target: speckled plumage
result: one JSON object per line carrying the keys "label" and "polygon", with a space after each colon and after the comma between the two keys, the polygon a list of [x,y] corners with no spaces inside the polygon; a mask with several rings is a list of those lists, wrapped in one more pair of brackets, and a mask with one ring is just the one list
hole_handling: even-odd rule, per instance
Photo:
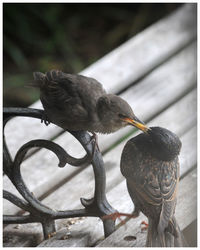
{"label": "speckled plumage", "polygon": [[178,225],[174,216],[176,204],[176,197],[179,178],[179,162],[178,157],[181,147],[181,143],[178,137],[168,130],[158,127],[152,127],[147,133],[138,135],[127,142],[123,150],[121,158],[121,173],[125,176],[129,193],[134,203],[136,209],[141,211],[149,218],[149,225],[146,246],[183,246],[183,239]]}
{"label": "speckled plumage", "polygon": [[111,94],[107,94],[100,83],[94,79],[80,75],[75,75],[63,73],[63,72],[55,69],[44,74],[39,72],[34,72],[34,82],[31,86],[39,87],[40,91],[40,98],[42,103],[48,120],[56,124],[64,129],[74,131],[83,130],[91,132],[108,133],[112,133],[129,124],[121,118],[129,118],[140,122],[134,114],[131,108],[127,102],[118,96]]}

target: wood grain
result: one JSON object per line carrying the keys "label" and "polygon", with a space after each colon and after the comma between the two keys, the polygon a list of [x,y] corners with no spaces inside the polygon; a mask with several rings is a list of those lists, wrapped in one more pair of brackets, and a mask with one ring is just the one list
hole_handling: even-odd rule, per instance
{"label": "wood grain", "polygon": [[[138,79],[139,79],[158,66],[176,53],[182,48],[195,39],[196,35],[196,4],[186,4],[172,14],[159,21],[125,43],[83,71],[81,74],[93,77],[100,81],[108,92],[116,93]],[[14,155],[19,147],[29,140],[37,138],[43,138],[48,139],[56,136],[61,130],[60,128],[50,125],[47,127],[38,120],[28,118],[24,119],[16,117],[10,121],[6,129],[8,137],[8,144],[12,155]],[[189,74],[195,70],[195,66],[190,69],[190,65],[188,62],[188,70],[184,72]],[[39,101],[30,106],[36,108],[41,108],[41,103]],[[137,110],[134,101],[135,110],[143,115],[139,108]]]}
{"label": "wood grain", "polygon": [[[43,202],[53,208],[59,208],[60,210],[67,209],[76,208],[80,208],[81,206],[79,201],[79,197],[82,196],[87,198],[91,197],[93,186],[93,182],[92,171],[88,168],[75,177],[69,182],[64,185],[46,198]],[[121,174],[119,168],[119,158],[116,156],[115,158],[117,162],[113,162],[113,156],[117,154],[107,153],[105,157],[107,176],[107,197],[111,205],[120,211],[129,213],[132,211],[133,207],[132,201],[131,201],[127,191],[126,186],[124,179]],[[71,231],[80,229],[80,231],[87,232],[90,236],[91,242],[90,240],[89,245],[95,244],[95,242],[103,237],[102,222],[97,218],[83,218],[82,220],[78,220],[76,224],[71,226]],[[186,144],[191,150],[196,152],[195,148],[195,144],[191,138],[195,138],[196,132],[196,126],[189,131],[181,137],[183,145],[183,152],[188,150],[184,148]],[[22,225],[24,231],[29,232],[29,234],[33,233],[33,235],[37,234],[38,240],[42,238],[42,234],[40,226],[38,229],[38,224],[34,226],[30,224]],[[190,163],[196,160],[196,156],[194,159],[190,160],[191,154],[187,154],[181,166],[182,167],[187,171],[193,167]],[[10,225],[4,230],[13,231],[17,231],[14,229],[15,225]],[[64,221],[57,221],[57,226],[62,228],[64,225]],[[79,187],[81,182],[87,183],[87,185],[82,186],[81,191]],[[180,159],[182,159],[182,155],[180,155]],[[192,202],[196,202],[195,198]],[[180,173],[183,173],[182,169]],[[67,199],[63,199],[64,196]],[[185,164],[189,164],[188,166]]]}
{"label": "wood grain", "polygon": [[[178,223],[182,231],[186,227],[192,222],[196,219],[197,207],[197,173],[196,168],[180,181],[178,195],[178,201],[176,209],[176,216]],[[118,230],[104,240],[99,244],[97,244],[97,247],[144,247],[146,240],[146,232],[141,232],[141,227],[140,222],[147,218],[142,214],[138,218],[134,219],[128,221],[125,226],[121,226]],[[123,238],[129,236],[135,236],[137,240],[128,241]]]}
{"label": "wood grain", "polygon": [[[179,199],[176,213],[182,230],[196,219],[196,172],[191,170],[197,163],[197,130],[196,126],[197,114],[196,85],[196,44],[195,40],[196,34],[196,4],[186,4],[180,9],[151,26],[119,47],[83,71],[82,74],[93,77],[102,82],[108,92],[116,93],[128,87],[125,91],[121,92],[120,96],[129,102],[138,117],[147,122],[149,126],[163,126],[178,134],[181,138],[183,145],[180,157],[181,167],[181,173],[184,177],[180,184]],[[93,196],[94,188],[94,178],[91,166],[84,169],[75,169],[71,165],[61,169],[57,167],[58,161],[54,155],[47,150],[41,149],[22,163],[23,176],[29,189],[47,205],[55,209],[61,210],[66,209],[81,208],[80,197],[89,198]],[[73,219],[58,220],[56,224],[58,230],[68,227],[71,234],[71,244],[67,239],[62,242],[60,246],[138,246],[144,244],[146,235],[141,233],[140,226],[141,219],[145,217],[141,215],[137,220],[127,221],[127,227],[121,227],[113,234],[99,244],[97,243],[103,239],[102,221],[98,218],[78,218],[70,225]],[[124,179],[119,170],[120,157],[123,147],[128,139],[138,134],[131,126],[110,135],[99,135],[99,141],[100,149],[105,152],[104,157],[107,180],[107,196],[110,203],[119,211],[132,212],[133,205],[127,191]],[[84,151],[77,141],[68,133],[57,136],[63,130],[51,124],[48,128],[38,120],[30,118],[13,118],[6,128],[7,141],[13,157],[18,148],[26,142],[32,139],[48,139],[57,137],[54,141],[62,146],[71,154],[76,157],[84,156]],[[12,235],[12,239],[7,237],[6,246],[37,246],[42,240],[41,224],[36,223],[18,226],[14,225],[5,226],[4,235]],[[13,214],[20,212],[18,208],[4,200],[4,214]],[[18,193],[5,175],[3,179],[5,189],[15,194]],[[43,242],[41,246],[57,246],[59,234],[52,240]],[[124,240],[124,236],[133,235],[137,238],[134,242]],[[31,106],[41,108],[41,103],[37,102]],[[84,234],[77,238],[77,232],[84,232]],[[62,238],[67,231],[62,231]],[[188,219],[180,221],[183,217]]]}
{"label": "wood grain", "polygon": [[[35,155],[24,161],[22,169],[23,171],[23,176],[28,186],[35,196],[39,197],[45,194],[55,186],[62,183],[67,182],[71,183],[70,178],[78,173],[79,169],[72,167],[68,165],[62,169],[57,167],[58,161],[56,157],[51,153],[43,148],[37,153]],[[197,116],[196,109],[196,90],[193,90],[183,98],[167,109],[149,123],[147,124],[150,126],[162,126],[167,128],[180,135],[181,135],[185,132],[192,126],[196,123]],[[119,164],[120,156],[124,145],[126,141],[124,141],[117,147],[113,150],[106,154],[104,158],[105,164],[105,168],[109,170],[109,165],[114,165]],[[65,140],[65,136],[62,135],[54,141],[61,145],[71,153],[75,150],[79,152],[79,157],[83,153],[79,144],[74,140],[73,143],[69,144],[68,145],[69,141]],[[13,214],[20,210],[15,206],[4,200],[4,213],[9,214]],[[14,187],[12,185],[7,177],[5,175],[3,184],[5,189],[13,193],[18,194]],[[194,143],[191,152],[191,156],[196,153],[196,148]],[[90,166],[89,174],[92,179],[93,175],[91,167]],[[117,180],[113,178],[109,183],[112,183],[113,186]],[[190,119],[184,119],[189,115]],[[195,160],[195,156],[191,158]],[[108,143],[105,140],[104,144]],[[135,131],[132,129],[133,133]],[[72,194],[74,193],[72,190]],[[79,193],[76,194],[80,195]],[[73,184],[72,187],[73,190]]]}

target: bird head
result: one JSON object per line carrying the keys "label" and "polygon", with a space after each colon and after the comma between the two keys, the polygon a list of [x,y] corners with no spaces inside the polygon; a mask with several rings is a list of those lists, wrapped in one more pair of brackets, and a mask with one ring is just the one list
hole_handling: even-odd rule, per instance
{"label": "bird head", "polygon": [[179,155],[181,148],[182,144],[178,136],[172,132],[167,129],[160,127],[151,127],[151,128],[147,133],[149,137],[149,149],[152,154],[153,155],[157,158],[163,160],[168,161],[172,160]]}
{"label": "bird head", "polygon": [[128,125],[131,125],[143,131],[143,132],[147,132],[149,129],[146,125],[137,118],[133,112],[132,109],[128,103],[124,100],[118,96],[110,94],[108,94],[99,98],[98,102],[97,103],[97,113],[102,123],[103,123],[105,127],[106,125],[112,127],[112,131],[115,131],[119,129]]}

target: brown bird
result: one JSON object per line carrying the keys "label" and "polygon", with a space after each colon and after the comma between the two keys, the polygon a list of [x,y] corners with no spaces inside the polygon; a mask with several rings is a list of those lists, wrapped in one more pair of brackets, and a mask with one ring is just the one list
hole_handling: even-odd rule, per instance
{"label": "brown bird", "polygon": [[134,114],[131,108],[127,102],[118,96],[111,94],[107,94],[100,83],[94,79],[80,75],[75,75],[63,73],[63,72],[55,69],[44,74],[39,72],[34,72],[34,82],[31,86],[39,87],[40,91],[40,98],[44,108],[46,116],[46,120],[52,122],[66,130],[75,131],[81,130],[88,131],[93,133],[97,132],[102,133],[112,133],[127,125],[132,125],[144,131],[148,129]]}
{"label": "brown bird", "polygon": [[185,243],[184,238],[181,232],[174,215],[175,211],[176,203],[177,188],[179,180],[179,161],[178,157],[181,147],[181,140],[173,133],[166,129],[158,127],[151,127],[147,132],[139,135],[129,140],[124,147],[121,158],[121,173],[125,176],[129,193],[135,206],[135,213],[142,211],[148,218],[149,223],[146,246],[151,247],[164,247],[183,246]]}

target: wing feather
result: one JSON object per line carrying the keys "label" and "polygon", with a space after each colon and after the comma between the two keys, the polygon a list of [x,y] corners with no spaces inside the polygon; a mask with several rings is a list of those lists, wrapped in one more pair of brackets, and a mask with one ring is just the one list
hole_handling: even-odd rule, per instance
{"label": "wing feather", "polygon": [[128,189],[132,199],[138,202],[144,206],[141,210],[144,212],[146,211],[146,206],[151,204],[151,210],[156,210],[158,214],[157,213],[158,218],[160,215],[160,227],[165,228],[168,224],[173,215],[176,202],[176,193],[178,181],[178,168],[177,159],[172,162],[166,162],[155,159],[149,154],[142,152],[138,147],[138,142],[145,139],[145,135],[142,134],[138,136],[133,138],[126,144],[122,153],[121,162],[121,166],[120,164],[122,174],[126,177]]}

